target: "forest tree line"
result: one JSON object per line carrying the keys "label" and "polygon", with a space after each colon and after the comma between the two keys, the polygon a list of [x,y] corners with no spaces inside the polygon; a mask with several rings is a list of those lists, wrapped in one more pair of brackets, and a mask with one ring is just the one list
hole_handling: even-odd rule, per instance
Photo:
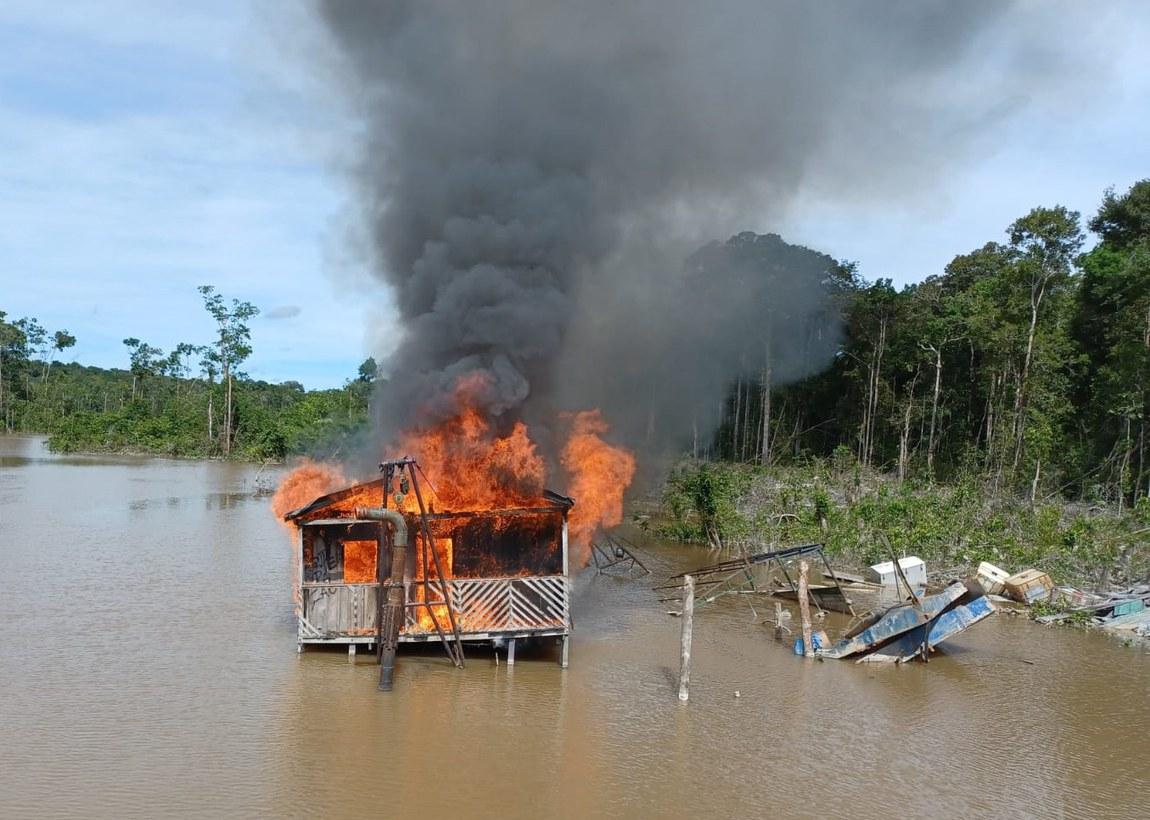
{"label": "forest tree line", "polygon": [[88,451],[141,452],[183,457],[236,457],[248,459],[280,459],[289,454],[307,452],[335,457],[364,426],[376,371],[375,362],[369,358],[343,388],[308,391],[298,382],[271,383],[250,379],[242,368],[252,352],[249,321],[259,313],[252,303],[224,299],[212,285],[198,288],[204,307],[215,324],[214,337],[201,343],[183,342],[166,351],[134,336],[123,339],[126,368],[102,368],[55,361],[77,341],[67,330],[48,331],[33,317],[11,319],[0,309],[0,429],[7,432],[48,433],[50,447],[57,452]]}
{"label": "forest tree line", "polygon": [[[1097,212],[1087,219],[1061,206],[1037,207],[1007,226],[1003,238],[955,257],[942,272],[897,289],[889,279],[865,280],[854,266],[768,236],[745,233],[703,248],[688,262],[709,287],[746,288],[750,277],[806,276],[831,307],[811,320],[808,334],[840,333],[833,361],[799,382],[779,383],[784,358],[802,357],[803,343],[781,317],[787,301],[763,299],[759,329],[747,335],[746,370],[721,400],[723,420],[713,440],[692,442],[690,452],[698,459],[754,464],[761,468],[848,456],[862,467],[891,473],[899,479],[944,483],[975,476],[996,490],[1038,498],[1088,498],[1107,502],[1120,511],[1150,493],[1150,447],[1146,430],[1150,399],[1150,179],[1123,193],[1107,191]],[[250,380],[241,369],[251,353],[249,322],[259,312],[249,303],[225,299],[208,285],[199,294],[217,329],[213,339],[179,344],[166,352],[138,338],[125,338],[126,369],[105,369],[55,362],[76,340],[66,329],[48,331],[33,318],[10,319],[0,311],[0,422],[7,431],[47,432],[57,450],[134,450],[178,455],[277,458],[302,451],[330,455],[365,424],[376,371],[371,359],[340,389],[308,392],[297,382],[274,384]]]}
{"label": "forest tree line", "polygon": [[[1120,194],[1108,189],[1097,212],[1086,220],[1064,207],[1037,207],[1007,226],[1003,238],[957,256],[940,273],[897,289],[889,279],[865,281],[850,262],[822,265],[817,275],[840,320],[841,338],[832,364],[817,374],[781,387],[772,383],[772,352],[794,340],[772,339],[770,315],[786,305],[764,305],[761,338],[748,339],[748,362],[759,362],[732,385],[724,401],[722,424],[713,443],[694,443],[695,457],[770,466],[818,458],[852,456],[861,467],[887,471],[899,478],[941,483],[977,475],[993,488],[1031,498],[1084,498],[1111,503],[1119,511],[1150,494],[1150,457],[1146,415],[1150,409],[1150,179]],[[709,251],[702,272],[720,287],[756,266],[768,276],[779,238],[742,234]],[[1087,251],[1087,229],[1097,240]]]}

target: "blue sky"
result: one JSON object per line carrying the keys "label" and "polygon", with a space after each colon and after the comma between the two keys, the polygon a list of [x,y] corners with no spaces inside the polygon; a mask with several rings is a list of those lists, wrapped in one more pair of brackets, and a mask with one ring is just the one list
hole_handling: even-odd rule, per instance
{"label": "blue sky", "polygon": [[[180,341],[208,341],[212,327],[194,288],[210,282],[227,296],[252,301],[265,312],[252,325],[254,353],[246,369],[254,377],[321,387],[341,384],[367,355],[380,354],[397,332],[388,295],[363,269],[346,236],[349,200],[343,167],[356,125],[330,97],[306,12],[296,2],[72,2],[61,4],[5,0],[0,9],[0,304],[11,318],[33,314],[50,330],[68,328],[80,341],[64,358],[106,366],[125,366],[124,337],[135,336],[167,350]],[[1004,227],[1035,205],[1061,203],[1090,215],[1106,185],[1124,189],[1150,171],[1150,6],[1103,2],[1056,22],[1073,4],[1051,3],[1051,29],[1035,35],[1066,37],[1066,48],[1088,52],[1099,71],[1079,83],[1016,103],[1016,110],[989,124],[936,179],[893,178],[887,189],[844,199],[830,174],[815,175],[778,222],[760,224],[748,214],[747,229],[779,232],[786,238],[858,262],[864,275],[908,282],[939,271],[952,256],[1003,236]]]}
{"label": "blue sky", "polygon": [[259,15],[268,7],[241,3],[5,3],[0,9],[0,164],[0,308],[13,317],[33,314],[50,330],[69,328],[79,342],[64,358],[105,366],[125,366],[127,355],[121,339],[133,335],[168,350],[180,341],[207,342],[213,329],[195,287],[210,282],[227,296],[254,302],[265,314],[252,322],[254,353],[246,368],[254,378],[295,379],[313,387],[341,384],[369,352],[368,317],[374,310],[385,323],[390,312],[382,289],[357,282],[353,266],[339,264],[340,211],[346,207],[333,136],[351,127],[309,82],[296,52],[301,42],[284,18],[270,26]]}

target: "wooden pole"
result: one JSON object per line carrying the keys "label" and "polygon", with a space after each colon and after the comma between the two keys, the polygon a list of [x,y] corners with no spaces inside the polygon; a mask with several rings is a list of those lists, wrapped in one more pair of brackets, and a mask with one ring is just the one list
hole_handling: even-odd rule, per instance
{"label": "wooden pole", "polygon": [[814,650],[812,640],[812,632],[809,599],[809,590],[808,581],[809,565],[806,560],[800,560],[799,568],[798,599],[800,611],[804,657],[814,657]]}
{"label": "wooden pole", "polygon": [[678,699],[684,702],[688,700],[689,694],[690,664],[693,621],[695,582],[694,576],[688,575],[684,579],[684,600],[682,614],[681,653],[681,660]]}

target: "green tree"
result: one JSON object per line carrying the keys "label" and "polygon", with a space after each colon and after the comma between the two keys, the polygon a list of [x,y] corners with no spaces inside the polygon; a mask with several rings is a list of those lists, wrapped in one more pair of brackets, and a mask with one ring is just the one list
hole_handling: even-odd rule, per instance
{"label": "green tree", "polygon": [[19,324],[5,321],[7,314],[0,310],[0,416],[6,429],[11,429],[9,400],[10,390],[7,383],[13,381],[12,372],[17,362],[25,362],[27,357],[27,339]]}
{"label": "green tree", "polygon": [[225,397],[222,435],[224,455],[231,455],[234,435],[233,383],[237,373],[237,368],[251,355],[250,330],[247,322],[259,314],[259,309],[249,302],[232,299],[230,308],[226,305],[223,297],[210,284],[198,287],[205,307],[216,323],[217,333],[211,360],[217,365],[225,387]]}
{"label": "green tree", "polygon": [[56,354],[62,353],[66,349],[73,347],[76,343],[76,338],[66,330],[57,330],[52,337],[52,346],[53,355],[49,357],[47,364],[44,370],[43,380],[46,384]]}
{"label": "green tree", "polygon": [[1025,347],[1014,403],[1014,432],[1015,444],[1013,468],[1017,470],[1022,455],[1025,438],[1025,410],[1039,324],[1050,301],[1059,297],[1069,282],[1074,260],[1083,243],[1079,214],[1059,205],[1053,208],[1037,208],[1013,223],[1009,231],[1011,246],[1018,256],[1015,268],[1019,284],[1028,297],[1029,315]]}
{"label": "green tree", "polygon": [[144,381],[160,372],[164,362],[163,351],[159,348],[150,345],[134,337],[130,337],[123,340],[123,344],[129,349],[130,371],[133,377],[131,398],[136,399],[138,386],[140,395],[143,391],[142,386]]}
{"label": "green tree", "polygon": [[358,369],[358,373],[357,377],[359,382],[368,383],[372,382],[377,378],[378,372],[378,367],[374,357],[369,357],[361,363]]}
{"label": "green tree", "polygon": [[1107,189],[1098,213],[1089,221],[1089,229],[1100,235],[1104,243],[1110,248],[1121,249],[1144,243],[1150,235],[1150,178],[1135,183],[1127,193],[1121,196],[1116,195],[1113,188]]}
{"label": "green tree", "polygon": [[1100,234],[1102,242],[1079,260],[1084,274],[1077,295],[1073,333],[1086,361],[1076,398],[1079,415],[1088,422],[1082,433],[1092,459],[1108,466],[1119,507],[1149,493],[1150,467],[1147,463],[1146,421],[1150,411],[1150,180],[1142,180],[1121,197],[1108,189],[1097,215],[1090,221],[1090,228]]}

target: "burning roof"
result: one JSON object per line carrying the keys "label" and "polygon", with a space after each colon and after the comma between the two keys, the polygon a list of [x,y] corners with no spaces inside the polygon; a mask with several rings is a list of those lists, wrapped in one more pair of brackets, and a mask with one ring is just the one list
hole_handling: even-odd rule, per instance
{"label": "burning roof", "polygon": [[[377,480],[355,484],[320,496],[307,504],[284,514],[282,519],[299,525],[322,517],[339,518],[351,518],[356,507],[383,506],[384,479]],[[544,511],[569,510],[576,504],[574,499],[544,488],[536,504],[503,508],[496,510],[501,513],[521,511]],[[437,514],[456,517],[481,511],[475,510],[444,510]],[[431,514],[436,514],[432,509]]]}

